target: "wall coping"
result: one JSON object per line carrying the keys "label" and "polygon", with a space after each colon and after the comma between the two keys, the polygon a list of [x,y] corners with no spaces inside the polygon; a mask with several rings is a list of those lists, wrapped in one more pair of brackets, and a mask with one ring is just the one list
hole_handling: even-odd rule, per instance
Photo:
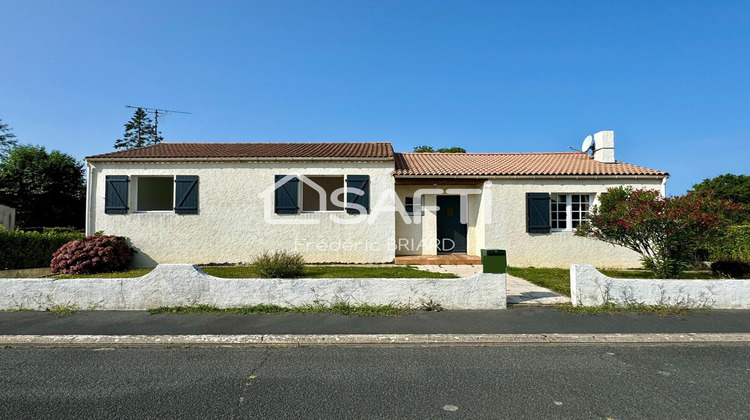
{"label": "wall coping", "polygon": [[693,308],[736,309],[750,309],[750,280],[734,279],[626,279],[609,277],[598,271],[594,266],[587,264],[571,264],[570,269],[571,299],[574,306],[598,306],[608,302],[623,306],[634,303],[650,305],[670,305]]}
{"label": "wall coping", "polygon": [[297,278],[290,279],[240,278],[222,278],[209,275],[193,264],[161,264],[142,277],[128,278],[77,278],[73,279],[33,278],[0,279],[0,309],[29,309],[44,310],[56,305],[71,306],[81,309],[124,310],[142,310],[163,306],[192,306],[204,304],[220,307],[238,307],[262,304],[285,306],[297,306],[316,303],[328,304],[340,301],[377,305],[394,304],[417,306],[424,302],[433,301],[448,309],[504,309],[506,305],[506,278],[504,274],[477,273],[469,277],[459,278]]}

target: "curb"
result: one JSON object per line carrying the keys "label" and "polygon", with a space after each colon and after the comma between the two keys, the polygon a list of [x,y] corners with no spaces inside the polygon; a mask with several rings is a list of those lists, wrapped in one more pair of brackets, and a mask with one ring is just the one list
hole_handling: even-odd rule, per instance
{"label": "curb", "polygon": [[241,346],[259,347],[264,346],[292,347],[309,346],[366,346],[375,345],[398,346],[479,346],[526,344],[554,344],[558,345],[573,344],[673,344],[704,343],[750,343],[750,333],[648,333],[646,334],[386,334],[296,335],[0,335],[0,347],[90,347],[113,346],[133,347],[204,346],[212,347]]}

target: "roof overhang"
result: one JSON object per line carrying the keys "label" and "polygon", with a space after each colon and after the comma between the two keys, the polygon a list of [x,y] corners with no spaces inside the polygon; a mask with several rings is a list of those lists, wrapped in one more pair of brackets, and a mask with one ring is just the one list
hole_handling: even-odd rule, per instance
{"label": "roof overhang", "polygon": [[376,162],[384,162],[393,161],[393,158],[386,157],[380,158],[352,157],[275,157],[271,158],[263,157],[196,157],[174,158],[104,158],[88,157],[83,160],[90,163],[100,162],[194,162],[295,162],[322,161],[353,162],[369,161]]}
{"label": "roof overhang", "polygon": [[403,175],[393,174],[394,178],[405,179],[495,179],[583,179],[662,179],[669,178],[669,174],[647,175],[626,174],[618,175]]}

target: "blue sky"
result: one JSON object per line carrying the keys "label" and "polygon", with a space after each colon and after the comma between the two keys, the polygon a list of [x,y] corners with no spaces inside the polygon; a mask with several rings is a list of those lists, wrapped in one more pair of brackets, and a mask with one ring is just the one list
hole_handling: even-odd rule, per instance
{"label": "blue sky", "polygon": [[58,149],[78,157],[110,151],[133,112],[125,104],[190,111],[192,115],[168,115],[160,123],[166,141],[391,141],[397,151],[410,151],[415,145],[461,146],[472,152],[516,152],[567,151],[569,146],[578,147],[585,136],[601,129],[616,130],[616,159],[669,172],[668,194],[683,194],[694,182],[723,173],[748,173],[750,153],[750,2],[643,1],[614,2],[602,1],[464,1],[300,1],[225,2],[153,1],[4,1],[0,4],[2,65],[0,69],[0,119],[12,126],[20,141]]}

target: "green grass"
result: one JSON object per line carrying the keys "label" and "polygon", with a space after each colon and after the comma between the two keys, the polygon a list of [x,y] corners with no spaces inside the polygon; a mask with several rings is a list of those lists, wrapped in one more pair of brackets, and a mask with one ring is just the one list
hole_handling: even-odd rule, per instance
{"label": "green grass", "polygon": [[327,313],[354,316],[377,316],[392,317],[405,315],[413,312],[412,308],[396,305],[354,305],[344,302],[338,302],[331,305],[312,304],[295,307],[283,307],[275,305],[258,305],[246,307],[220,308],[208,305],[166,307],[153,308],[147,311],[151,314],[195,314],[218,315],[251,315],[293,313]]}
{"label": "green grass", "polygon": [[[307,265],[303,277],[310,278],[457,278],[458,276],[448,273],[437,273],[419,270],[412,266],[401,266],[385,265],[381,266],[333,265]],[[223,278],[260,278],[259,271],[252,265],[230,265],[226,266],[200,266],[202,270],[210,275]],[[152,268],[136,269],[120,272],[74,275],[60,274],[53,277],[63,279],[88,278],[127,278],[140,277],[149,273]]]}
{"label": "green grass", "polygon": [[243,315],[264,314],[283,313],[290,312],[290,308],[287,308],[274,305],[263,305],[261,304],[256,306],[229,308],[220,308],[210,305],[184,306],[166,307],[166,306],[154,308],[147,310],[151,314],[228,314]]}
{"label": "green grass", "polygon": [[532,283],[549,289],[559,294],[570,296],[570,274],[569,269],[543,268],[526,268],[508,267],[508,274],[522,278]]}
{"label": "green grass", "polygon": [[683,306],[671,305],[648,305],[637,303],[629,304],[625,306],[619,306],[609,302],[599,306],[574,306],[570,303],[555,304],[555,308],[565,312],[590,315],[620,313],[627,313],[650,314],[665,317],[663,316],[678,315],[702,309],[688,308]]}
{"label": "green grass", "polygon": [[[569,269],[546,268],[526,268],[508,267],[508,273],[514,276],[522,278],[540,286],[545,287],[555,292],[566,296],[570,296],[570,273]],[[635,278],[648,279],[657,278],[653,272],[644,270],[599,270],[602,274],[615,278]],[[681,279],[721,279],[722,277],[709,271],[692,271],[683,273],[678,277]]]}
{"label": "green grass", "polygon": [[145,275],[152,271],[152,268],[145,268],[141,269],[134,269],[126,271],[94,274],[85,274],[73,275],[63,274],[55,275],[54,278],[64,279],[81,278],[129,278],[140,277]]}
{"label": "green grass", "polygon": [[[457,278],[458,276],[448,273],[437,273],[419,270],[411,266],[397,266],[385,265],[381,266],[333,265],[307,265],[305,269],[303,277],[308,278]],[[243,266],[237,265],[231,266],[201,266],[200,268],[209,275],[225,278],[259,278],[258,270],[252,265]]]}
{"label": "green grass", "polygon": [[75,305],[52,305],[47,311],[59,318],[76,314],[80,309]]}

